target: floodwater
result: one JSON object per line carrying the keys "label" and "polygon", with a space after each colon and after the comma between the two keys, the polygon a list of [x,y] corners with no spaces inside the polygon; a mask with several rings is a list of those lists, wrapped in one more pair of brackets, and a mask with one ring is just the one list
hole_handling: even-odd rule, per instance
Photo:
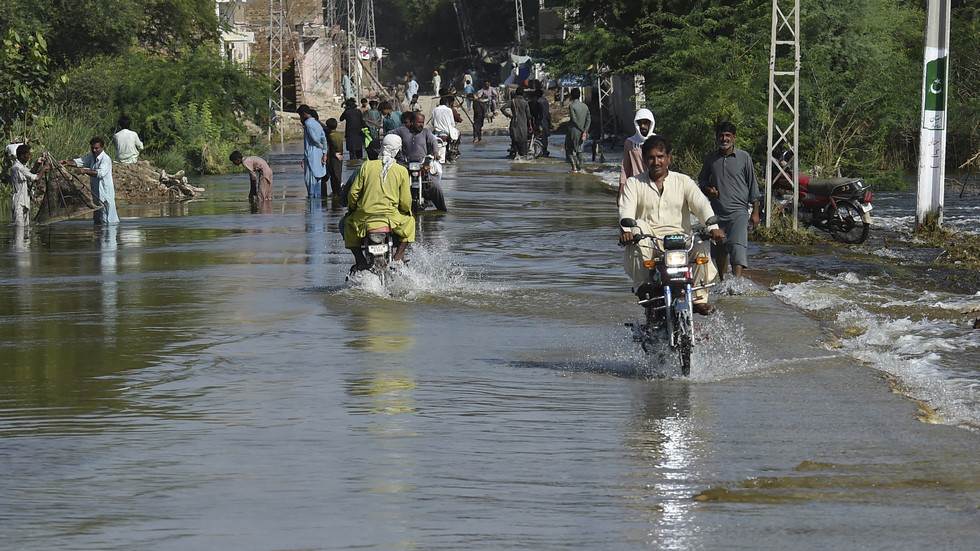
{"label": "floodwater", "polygon": [[[569,175],[560,159],[515,164],[504,159],[505,141],[495,137],[471,147],[443,179],[450,213],[423,215],[409,264],[384,287],[370,276],[344,281],[352,259],[335,230],[342,211],[329,201],[307,202],[295,144],[273,151],[277,197],[270,212],[250,212],[246,175],[205,178],[205,199],[184,205],[123,207],[118,228],[95,229],[89,221],[64,222],[16,236],[9,224],[0,228],[0,343],[0,548],[11,549],[624,549],[965,549],[980,537],[980,413],[977,333],[966,330],[956,309],[979,299],[975,290],[936,285],[928,289],[906,276],[886,244],[868,242],[880,264],[797,262],[774,250],[753,248],[756,276],[770,263],[787,276],[768,288],[745,281],[728,282],[712,296],[721,313],[701,321],[707,337],[696,351],[690,380],[641,353],[622,324],[640,318],[621,267],[613,189],[589,175]],[[883,218],[900,224],[904,198],[896,197]]]}

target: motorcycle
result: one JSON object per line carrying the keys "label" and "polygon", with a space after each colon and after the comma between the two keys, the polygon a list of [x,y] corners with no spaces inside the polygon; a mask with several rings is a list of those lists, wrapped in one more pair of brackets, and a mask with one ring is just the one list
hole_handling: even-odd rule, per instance
{"label": "motorcycle", "polygon": [[[398,245],[398,239],[388,224],[374,229],[368,229],[360,245],[361,250],[367,262],[367,270],[376,275],[384,285],[388,272],[388,270]],[[358,271],[355,266],[351,268],[348,279]]]}
{"label": "motorcycle", "polygon": [[446,163],[454,162],[460,155],[460,138],[453,139],[448,132],[438,131],[435,134],[439,141],[438,151],[440,159],[445,159]]}
{"label": "motorcycle", "polygon": [[[654,235],[639,233],[634,233],[632,242],[637,245],[649,239],[660,256],[644,262],[644,266],[650,269],[649,281],[637,289],[638,304],[644,308],[645,320],[642,325],[628,323],[624,325],[632,328],[634,341],[639,342],[645,353],[661,352],[665,346],[678,355],[682,376],[690,376],[691,357],[696,340],[693,298],[694,291],[711,287],[716,283],[695,282],[693,278],[693,265],[711,262],[708,256],[698,256],[691,262],[690,253],[697,243],[710,238],[710,233],[702,232],[693,236],[678,234],[664,236],[661,244]],[[620,222],[622,227],[637,228],[636,220],[624,217]],[[712,217],[707,221],[709,225],[717,222],[717,217]]]}
{"label": "motorcycle", "polygon": [[427,192],[431,184],[431,175],[430,171],[433,158],[431,154],[424,157],[409,157],[407,166],[410,178],[410,184],[413,203],[412,211],[414,215],[425,210],[429,203],[424,196],[424,192]]}
{"label": "motorcycle", "polygon": [[[868,238],[871,224],[872,194],[868,185],[858,178],[841,178],[819,179],[800,173],[798,177],[798,211],[800,224],[814,227],[827,232],[836,240],[850,244],[861,244]],[[778,214],[787,214],[792,210],[793,186],[790,180],[780,172],[774,179],[772,186],[775,204]],[[785,150],[779,160],[781,166],[787,166],[792,159],[792,152]]]}

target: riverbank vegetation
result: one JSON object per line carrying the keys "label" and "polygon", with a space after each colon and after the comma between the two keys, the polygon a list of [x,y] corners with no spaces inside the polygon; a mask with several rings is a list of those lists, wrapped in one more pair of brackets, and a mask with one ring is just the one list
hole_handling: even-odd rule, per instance
{"label": "riverbank vegetation", "polygon": [[[704,0],[663,0],[636,2],[625,0],[568,0],[567,21],[576,28],[563,42],[544,48],[556,74],[591,75],[597,66],[617,75],[644,75],[646,97],[657,118],[657,130],[672,137],[679,150],[688,149],[700,155],[713,147],[713,126],[719,120],[730,120],[738,126],[740,146],[749,150],[757,160],[765,157],[772,0],[748,0],[731,4]],[[823,175],[858,174],[874,183],[877,190],[903,187],[901,174],[917,167],[918,133],[920,112],[925,3],[900,0],[829,0],[801,3],[800,143],[801,167],[823,167]],[[980,53],[973,43],[980,32],[980,8],[973,3],[953,2],[947,166],[958,167],[980,148]]]}
{"label": "riverbank vegetation", "polygon": [[237,148],[257,149],[254,125],[250,131],[248,121],[263,125],[268,115],[269,79],[223,60],[218,45],[220,26],[211,0],[105,0],[67,4],[56,0],[6,0],[0,4],[0,74],[0,132],[7,141],[30,140],[36,150],[49,150],[59,157],[77,156],[88,151],[90,137],[101,136],[109,144],[119,116],[128,114],[146,147],[143,157],[171,171],[186,169],[204,173],[221,171],[229,152]]}

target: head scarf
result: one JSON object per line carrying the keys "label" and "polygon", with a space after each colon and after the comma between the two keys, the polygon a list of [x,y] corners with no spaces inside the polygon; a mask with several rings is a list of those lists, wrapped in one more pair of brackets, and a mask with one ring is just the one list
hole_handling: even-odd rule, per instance
{"label": "head scarf", "polygon": [[[637,145],[642,145],[645,140],[655,135],[654,129],[655,127],[655,120],[654,116],[650,110],[645,108],[641,108],[637,112],[634,118],[634,126],[637,132],[628,139]],[[643,135],[640,130],[639,121],[642,120],[649,120],[651,123],[647,134]]]}
{"label": "head scarf", "polygon": [[395,162],[396,156],[400,153],[402,146],[402,141],[401,137],[395,134],[388,134],[383,137],[382,143],[381,160],[383,164],[382,173],[382,186],[385,182],[389,171],[391,167]]}

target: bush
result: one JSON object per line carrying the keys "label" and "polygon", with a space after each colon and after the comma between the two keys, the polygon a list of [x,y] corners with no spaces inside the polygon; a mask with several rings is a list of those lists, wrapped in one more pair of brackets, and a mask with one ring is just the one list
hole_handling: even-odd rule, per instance
{"label": "bush", "polygon": [[86,61],[69,73],[74,84],[57,99],[68,105],[99,105],[112,114],[111,121],[123,114],[130,116],[146,147],[146,154],[150,156],[172,149],[179,151],[185,160],[184,165],[187,169],[203,173],[220,172],[225,165],[223,161],[233,149],[250,147],[248,133],[243,123],[246,119],[259,124],[267,112],[270,88],[265,77],[249,75],[240,67],[225,62],[210,44],[196,50],[169,57],[156,56],[141,52],[131,52],[124,56],[95,58]]}

